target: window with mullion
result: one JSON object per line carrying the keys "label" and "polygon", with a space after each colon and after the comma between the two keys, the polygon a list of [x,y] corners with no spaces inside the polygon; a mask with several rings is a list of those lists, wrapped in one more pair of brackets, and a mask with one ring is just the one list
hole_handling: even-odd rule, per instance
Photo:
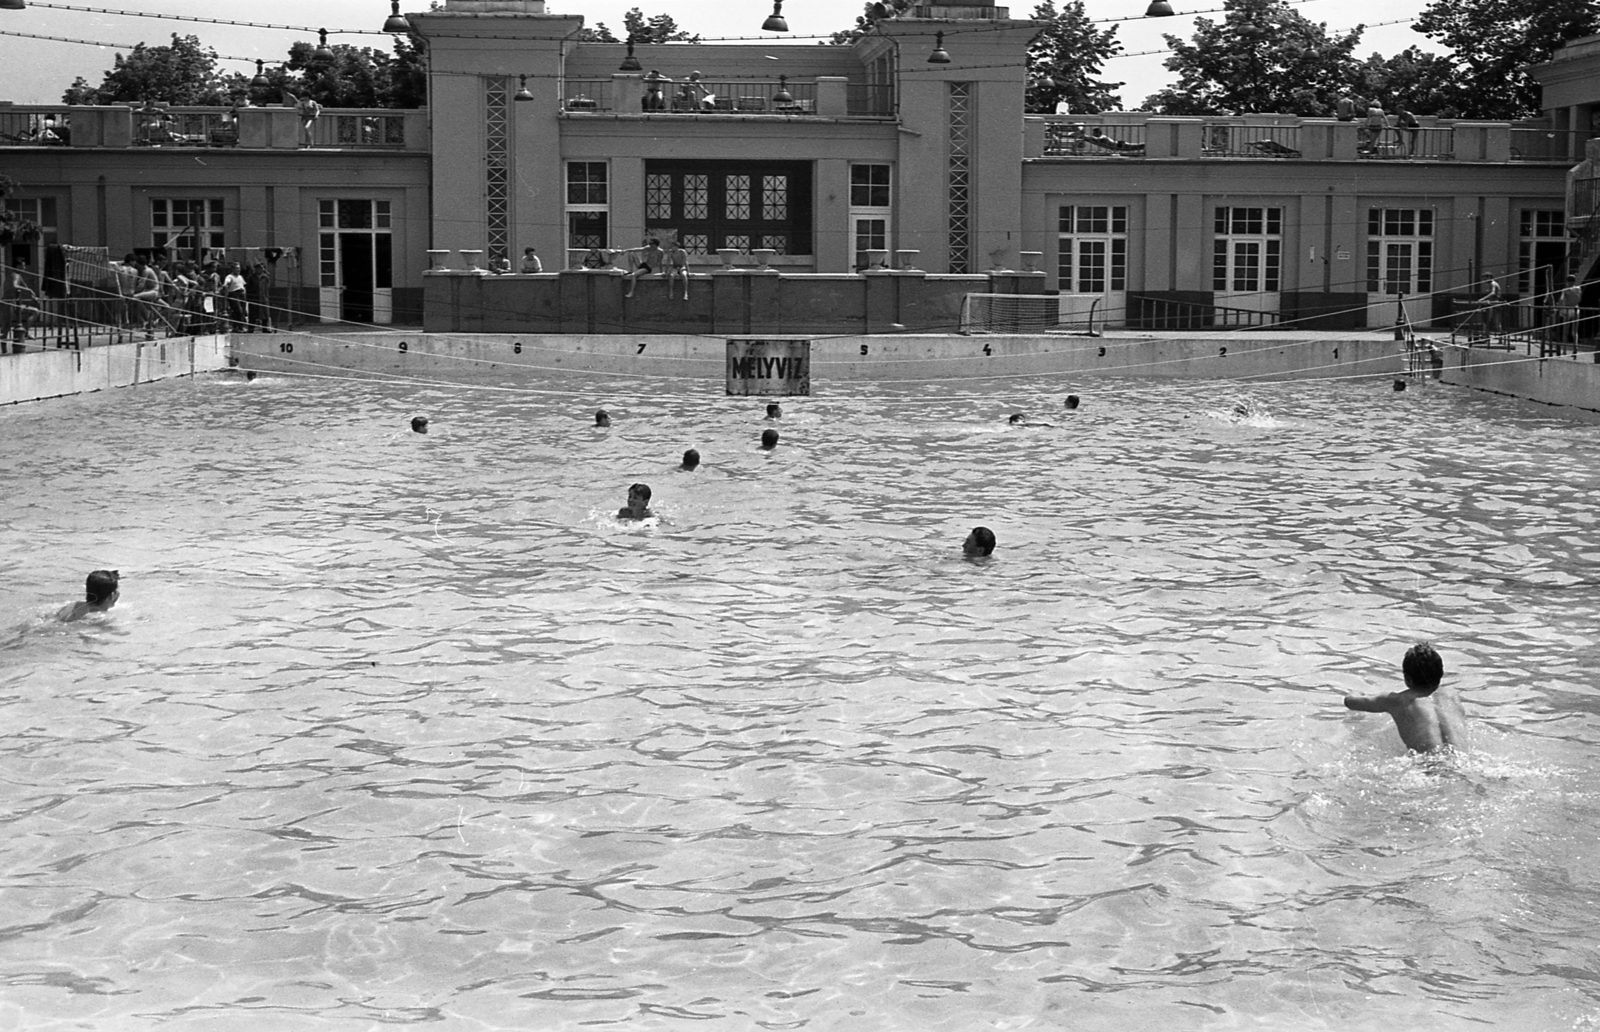
{"label": "window with mullion", "polygon": [[646,171],[646,228],[650,235],[662,238],[675,237],[694,253],[710,253],[727,246],[744,251],[765,247],[780,254],[809,253],[809,167],[786,163],[780,167],[754,168],[746,161],[735,167],[713,162],[650,162]]}

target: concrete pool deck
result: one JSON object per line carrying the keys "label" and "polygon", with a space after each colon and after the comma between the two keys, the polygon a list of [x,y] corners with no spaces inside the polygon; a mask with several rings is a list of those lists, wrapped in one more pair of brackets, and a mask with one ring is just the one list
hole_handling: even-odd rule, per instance
{"label": "concrete pool deck", "polygon": [[[37,350],[0,357],[0,406],[233,368],[270,374],[482,382],[555,372],[723,382],[727,338],[706,336],[427,334],[415,329],[366,330],[354,327],[312,327],[299,330],[173,338],[72,350]],[[1394,340],[1392,331],[1189,331],[1171,334],[1113,329],[1093,337],[1081,334],[1015,335],[902,334],[811,338],[811,376],[817,381],[949,381],[1027,376],[1087,377],[1109,375],[1248,380],[1386,378],[1408,374],[1406,343]],[[1452,347],[1444,335],[1425,335],[1438,349],[1438,362],[1422,369],[1445,383],[1523,398],[1590,416],[1600,412],[1600,364],[1590,351],[1546,358],[1528,352]]]}

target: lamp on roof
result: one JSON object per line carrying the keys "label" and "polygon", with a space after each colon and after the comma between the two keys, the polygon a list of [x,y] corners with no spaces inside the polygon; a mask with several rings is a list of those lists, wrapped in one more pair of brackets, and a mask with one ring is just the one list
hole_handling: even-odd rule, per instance
{"label": "lamp on roof", "polygon": [[1175,12],[1168,0],[1152,0],[1145,13],[1145,17],[1167,17],[1174,16]]}
{"label": "lamp on roof", "polygon": [[251,88],[260,89],[270,87],[270,82],[264,73],[264,63],[263,59],[256,59],[257,72],[250,82]]}
{"label": "lamp on roof", "polygon": [[525,73],[520,76],[520,88],[513,96],[513,100],[517,102],[527,102],[535,99],[533,95],[528,89],[526,84],[527,76]]}
{"label": "lamp on roof", "polygon": [[408,21],[400,11],[400,5],[399,0],[391,0],[392,12],[384,22],[383,31],[391,33],[407,33],[411,28]]}
{"label": "lamp on roof", "polygon": [[626,55],[619,67],[619,71],[628,72],[638,72],[643,70],[642,65],[634,52],[635,43],[634,38],[631,34],[626,41]]}
{"label": "lamp on roof", "polygon": [[788,27],[786,21],[781,14],[782,0],[775,0],[773,13],[767,17],[762,26],[762,31],[777,32],[788,32]]}
{"label": "lamp on roof", "polygon": [[927,59],[927,63],[940,64],[947,64],[951,63],[950,55],[943,45],[943,32],[939,30],[936,34],[935,47]]}
{"label": "lamp on roof", "polygon": [[794,99],[787,87],[787,78],[786,74],[780,74],[780,82],[779,89],[771,98],[774,105],[787,105],[792,104]]}
{"label": "lamp on roof", "polygon": [[312,58],[320,62],[332,62],[336,57],[327,42],[327,29],[319,29],[319,45],[313,53]]}
{"label": "lamp on roof", "polygon": [[0,10],[22,10],[26,8],[26,4],[25,0],[0,0]]}

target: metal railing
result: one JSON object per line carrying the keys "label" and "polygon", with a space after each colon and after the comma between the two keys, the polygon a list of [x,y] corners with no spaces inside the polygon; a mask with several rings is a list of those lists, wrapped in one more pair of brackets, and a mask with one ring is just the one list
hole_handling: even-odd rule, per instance
{"label": "metal railing", "polygon": [[0,108],[0,146],[64,146],[70,142],[70,128],[65,109],[54,107],[22,107],[6,106]]}
{"label": "metal railing", "polygon": [[699,79],[693,83],[664,78],[659,80],[570,79],[565,81],[562,94],[562,109],[571,112],[635,112],[669,114],[774,114],[799,115],[816,113],[816,83],[770,80]]}
{"label": "metal railing", "polygon": [[1357,151],[1358,157],[1364,159],[1414,159],[1447,160],[1454,158],[1454,130],[1450,127],[1422,127],[1411,129],[1400,127],[1386,127],[1371,138],[1363,128]]}
{"label": "metal railing", "polygon": [[238,140],[237,123],[228,109],[191,110],[154,107],[134,110],[135,132],[133,141],[136,146],[207,146],[236,145]]}
{"label": "metal railing", "polygon": [[1202,157],[1300,158],[1299,126],[1272,126],[1225,123],[1205,123],[1202,127]]}
{"label": "metal railing", "polygon": [[892,117],[895,113],[895,93],[893,84],[848,83],[846,87],[846,115],[857,117]]}
{"label": "metal railing", "polygon": [[1600,213],[1600,178],[1587,178],[1572,180],[1568,212],[1569,218],[1592,217]]}
{"label": "metal railing", "polygon": [[312,124],[312,145],[318,147],[357,148],[402,148],[406,146],[405,115],[389,111],[375,110],[347,110],[325,111]]}
{"label": "metal railing", "polygon": [[1562,162],[1576,163],[1583,160],[1586,142],[1597,134],[1589,130],[1571,131],[1512,127],[1510,131],[1511,161]]}
{"label": "metal railing", "polygon": [[1208,330],[1224,328],[1254,328],[1274,326],[1280,321],[1278,312],[1235,308],[1202,302],[1131,295],[1127,303],[1126,326],[1131,329],[1176,330]]}
{"label": "metal railing", "polygon": [[1092,126],[1076,123],[1051,122],[1046,125],[1045,156],[1105,156],[1144,157],[1146,152],[1146,126],[1140,123],[1124,124],[1109,123]]}

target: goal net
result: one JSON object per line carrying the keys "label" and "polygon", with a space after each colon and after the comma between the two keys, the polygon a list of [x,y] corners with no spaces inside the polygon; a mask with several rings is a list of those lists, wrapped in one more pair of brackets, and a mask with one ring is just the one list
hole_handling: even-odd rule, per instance
{"label": "goal net", "polygon": [[1040,295],[969,293],[963,297],[960,322],[960,333],[1039,333],[1075,330],[1092,330],[1094,303],[1100,299],[1099,295],[1054,294]]}

